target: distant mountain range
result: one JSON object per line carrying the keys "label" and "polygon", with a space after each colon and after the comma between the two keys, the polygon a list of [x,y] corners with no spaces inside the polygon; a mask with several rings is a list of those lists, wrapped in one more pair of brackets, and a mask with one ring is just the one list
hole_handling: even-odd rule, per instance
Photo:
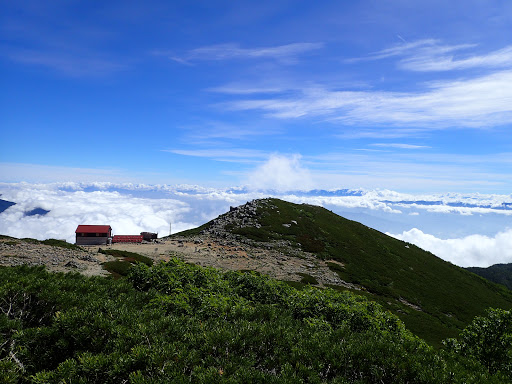
{"label": "distant mountain range", "polygon": [[[25,216],[34,216],[39,215],[43,216],[50,212],[51,211],[47,210],[38,207],[31,210],[27,212],[25,212]],[[0,213],[4,212],[6,210],[10,207],[16,205],[16,203],[9,201],[1,199],[0,200]]]}
{"label": "distant mountain range", "polygon": [[487,268],[472,267],[466,268],[466,269],[491,281],[505,286],[512,291],[512,264],[508,263],[509,264],[499,264],[493,265]]}
{"label": "distant mountain range", "polygon": [[[435,345],[445,338],[454,336],[476,316],[483,314],[487,307],[512,308],[512,292],[501,286],[488,281],[464,269],[447,262],[412,244],[401,241],[354,221],[348,220],[322,207],[304,204],[295,204],[276,199],[261,199],[236,208],[197,228],[178,234],[192,237],[201,235],[216,236],[221,239],[231,238],[266,249],[270,244],[288,244],[293,248],[313,254],[319,259],[332,262],[327,264],[346,283],[355,287],[354,292],[371,297],[399,316],[411,331]],[[331,288],[343,290],[347,287],[333,284]],[[287,252],[285,245],[282,252]]]}
{"label": "distant mountain range", "polygon": [[7,209],[15,204],[16,203],[12,202],[6,200],[0,199],[0,213],[1,213]]}

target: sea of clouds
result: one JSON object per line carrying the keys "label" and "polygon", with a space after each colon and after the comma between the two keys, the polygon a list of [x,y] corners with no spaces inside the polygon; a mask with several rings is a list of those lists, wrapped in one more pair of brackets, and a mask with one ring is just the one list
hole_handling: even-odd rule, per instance
{"label": "sea of clouds", "polygon": [[[137,234],[143,231],[156,232],[163,236],[198,226],[229,210],[229,206],[237,206],[253,199],[273,196],[292,202],[320,205],[349,219],[357,221],[402,240],[415,244],[454,264],[461,266],[488,266],[493,264],[512,262],[512,195],[454,194],[410,195],[387,190],[314,190],[304,191],[260,190],[245,188],[218,189],[184,185],[173,186],[159,185],[100,183],[70,183],[33,184],[29,183],[0,183],[0,199],[16,203],[0,213],[0,234],[22,238],[29,237],[40,239],[55,238],[74,242],[74,231],[79,224],[108,224],[112,226],[114,234]],[[46,210],[46,214],[32,215],[26,214],[38,208]]]}

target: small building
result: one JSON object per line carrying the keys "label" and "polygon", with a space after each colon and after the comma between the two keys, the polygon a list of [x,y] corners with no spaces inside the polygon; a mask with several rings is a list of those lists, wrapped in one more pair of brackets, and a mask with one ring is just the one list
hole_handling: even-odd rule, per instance
{"label": "small building", "polygon": [[113,240],[112,238],[112,243],[142,243],[143,239],[143,235],[114,235]]}
{"label": "small building", "polygon": [[148,241],[155,240],[158,238],[158,234],[157,233],[147,232],[141,232],[140,235],[142,235],[144,240],[144,241]]}
{"label": "small building", "polygon": [[78,226],[75,232],[76,236],[76,245],[106,245],[112,237],[112,229],[110,225],[78,225]]}

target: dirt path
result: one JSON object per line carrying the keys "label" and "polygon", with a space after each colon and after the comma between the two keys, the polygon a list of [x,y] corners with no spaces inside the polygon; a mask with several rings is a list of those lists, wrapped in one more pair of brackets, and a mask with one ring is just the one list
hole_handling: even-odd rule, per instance
{"label": "dirt path", "polygon": [[305,252],[300,252],[300,257],[290,256],[274,249],[264,249],[240,243],[220,241],[207,236],[202,236],[195,238],[176,238],[149,244],[127,244],[119,243],[106,247],[110,249],[118,249],[138,253],[149,257],[156,261],[162,260],[167,261],[170,257],[175,256],[187,262],[202,266],[209,266],[217,268],[233,270],[254,270],[280,280],[299,281],[303,278],[299,273],[314,276],[321,285],[330,284],[343,285],[343,281],[339,278],[337,274],[329,269],[326,261],[318,259],[313,255]]}

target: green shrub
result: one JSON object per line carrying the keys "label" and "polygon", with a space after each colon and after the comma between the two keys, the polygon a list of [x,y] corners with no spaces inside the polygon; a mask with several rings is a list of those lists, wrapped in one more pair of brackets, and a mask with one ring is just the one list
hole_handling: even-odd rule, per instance
{"label": "green shrub", "polygon": [[32,238],[22,238],[21,240],[25,242],[31,243],[34,244],[39,244],[40,242],[39,240]]}
{"label": "green shrub", "polygon": [[130,269],[132,265],[130,262],[119,260],[114,260],[116,261],[112,261],[103,263],[103,268],[109,272],[113,274],[116,274],[122,276],[127,276]]}
{"label": "green shrub", "polygon": [[303,273],[296,273],[303,278],[301,280],[300,282],[304,284],[314,285],[318,285],[318,282],[316,278],[310,275]]}
{"label": "green shrub", "polygon": [[319,253],[324,251],[325,247],[323,241],[319,240],[308,234],[302,234],[298,236],[297,235],[297,240],[301,245],[303,250],[307,252],[315,253]]}
{"label": "green shrub", "polygon": [[446,348],[452,352],[467,357],[474,358],[486,367],[490,373],[495,374],[499,372],[505,374],[512,382],[512,312],[499,309],[489,309],[485,316],[476,317],[470,325],[464,329],[459,336],[458,340],[454,339],[448,340],[445,343]]}
{"label": "green shrub", "polygon": [[41,242],[41,243],[46,245],[55,246],[68,249],[75,250],[84,250],[81,247],[74,244],[68,243],[67,242],[63,240],[52,239],[48,239]]}
{"label": "green shrub", "polygon": [[338,263],[331,262],[327,262],[326,264],[330,270],[339,274],[344,272],[344,266],[343,266]]}
{"label": "green shrub", "polygon": [[124,258],[127,261],[132,262],[140,262],[150,266],[153,264],[153,260],[151,258],[132,252],[120,250],[113,249],[109,249],[105,250],[100,248],[98,252],[104,254],[109,255],[120,258]]}
{"label": "green shrub", "polygon": [[298,291],[284,283],[250,273],[227,272],[194,266],[173,259],[168,263],[160,263],[150,267],[140,263],[133,265],[127,279],[87,278],[77,274],[50,274],[42,268],[14,267],[0,269],[0,382],[23,383],[219,383],[503,383],[505,378],[498,372],[493,375],[475,360],[458,354],[435,350],[406,330],[400,320],[374,303],[349,293],[308,287]]}

